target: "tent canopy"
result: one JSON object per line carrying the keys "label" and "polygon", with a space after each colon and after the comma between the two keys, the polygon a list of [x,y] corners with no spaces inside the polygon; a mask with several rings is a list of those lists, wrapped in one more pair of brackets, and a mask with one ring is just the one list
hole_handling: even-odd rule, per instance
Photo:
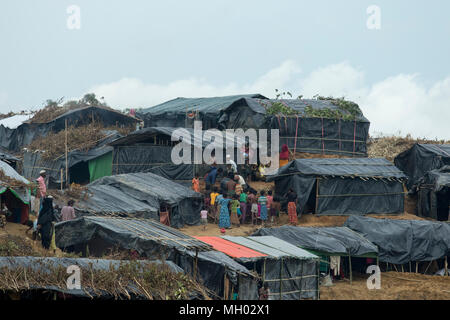
{"label": "tent canopy", "polygon": [[378,219],[365,217],[351,216],[347,220],[343,225],[361,234],[370,241],[379,247],[379,261],[397,264],[405,264],[409,262],[432,261],[450,255],[450,225],[446,223],[421,220],[404,220]]}
{"label": "tent canopy", "polygon": [[[0,194],[5,193],[9,188],[13,194],[25,204],[29,204],[31,199],[30,189],[22,187],[16,187],[12,188],[9,182],[0,180]],[[26,184],[30,184],[30,182],[22,176],[15,171],[12,167],[3,161],[0,160],[0,171],[2,171],[4,175],[10,179],[15,180],[21,183]]]}
{"label": "tent canopy", "polygon": [[98,215],[115,215],[122,214],[135,217],[151,218],[159,220],[158,214],[162,203],[165,203],[171,207],[170,220],[172,226],[177,227],[181,227],[186,224],[193,225],[198,224],[200,220],[200,213],[202,201],[201,194],[195,192],[191,189],[152,173],[131,173],[100,178],[87,186],[89,195],[87,199],[78,201],[75,206],[78,211]]}
{"label": "tent canopy", "polygon": [[299,174],[306,176],[320,176],[324,177],[328,176],[335,177],[360,177],[367,178],[406,179],[406,175],[385,158],[343,158],[341,159],[297,159],[282,167],[272,175],[267,176],[268,181],[274,181],[283,176]]}
{"label": "tent canopy", "polygon": [[[87,182],[91,182],[103,176],[112,174],[112,155],[113,148],[107,144],[123,136],[114,130],[109,130],[104,132],[106,136],[93,147],[86,151],[82,150],[73,150],[68,153],[69,181],[72,182],[82,183],[86,181],[80,181],[81,177],[86,177]],[[65,176],[66,165],[65,154],[61,155],[55,159],[44,159],[39,152],[24,152],[24,164],[23,168],[24,176],[30,179],[37,179],[41,170],[46,170],[49,178],[49,185],[57,185],[61,184],[61,169],[63,170],[62,183],[66,183],[66,174]],[[111,163],[108,163],[109,159]]]}
{"label": "tent canopy", "polygon": [[399,154],[394,160],[395,165],[408,176],[408,181],[407,186],[409,190],[414,191],[420,179],[429,171],[440,168],[446,165],[450,165],[450,144],[439,145],[437,144],[415,144],[413,147]]}
{"label": "tent canopy", "polygon": [[245,94],[243,95],[237,95],[217,97],[193,98],[177,98],[152,107],[139,111],[143,114],[150,114],[155,115],[167,113],[185,113],[188,111],[198,111],[204,113],[219,113],[227,108],[235,102],[243,98],[266,98],[258,94]]}
{"label": "tent canopy", "polygon": [[421,185],[428,186],[429,186],[433,188],[434,192],[438,192],[445,188],[450,188],[450,165],[442,167],[442,168],[430,171],[419,181],[419,188]]}
{"label": "tent canopy", "polygon": [[298,247],[315,252],[319,252],[326,255],[350,255],[356,257],[372,257],[378,255],[378,248],[372,243],[361,235],[345,227],[297,227],[288,225],[277,228],[262,228],[252,235],[257,236],[273,236]]}

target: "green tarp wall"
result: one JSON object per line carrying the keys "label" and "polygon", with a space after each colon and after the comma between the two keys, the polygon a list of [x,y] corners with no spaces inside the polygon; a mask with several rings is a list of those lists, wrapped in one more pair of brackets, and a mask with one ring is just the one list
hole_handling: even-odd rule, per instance
{"label": "green tarp wall", "polygon": [[112,152],[110,152],[103,155],[88,162],[90,178],[90,182],[92,182],[102,177],[107,176],[111,176],[112,174]]}

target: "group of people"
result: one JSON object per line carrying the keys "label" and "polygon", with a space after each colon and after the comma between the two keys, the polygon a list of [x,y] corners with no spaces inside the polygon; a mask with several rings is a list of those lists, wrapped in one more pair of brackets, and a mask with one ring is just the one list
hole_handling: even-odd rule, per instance
{"label": "group of people", "polygon": [[[275,219],[279,216],[281,209],[281,200],[287,199],[289,220],[290,224],[297,224],[297,195],[291,188],[283,199],[274,196],[272,190],[261,190],[258,192],[249,186],[246,182],[243,176],[238,173],[238,167],[234,161],[227,154],[227,169],[219,184],[220,188],[216,186],[216,182],[218,175],[223,173],[222,168],[217,168],[214,163],[205,177],[204,205],[200,213],[202,223],[206,229],[208,215],[212,217],[222,231],[233,226],[239,227],[242,224],[251,222],[253,224],[265,223],[269,221],[273,223]],[[197,174],[192,180],[192,189],[196,192],[201,193],[199,175]]]}
{"label": "group of people", "polygon": [[39,234],[41,239],[42,245],[45,249],[51,249],[56,250],[56,246],[54,238],[54,223],[58,221],[68,221],[76,218],[74,207],[74,200],[69,200],[66,206],[62,207],[60,217],[57,213],[57,209],[56,211],[53,204],[53,196],[47,195],[46,178],[46,171],[42,170],[39,177],[36,180],[38,184],[38,190],[36,190],[36,204],[35,213],[37,214],[37,218],[33,224],[34,233],[35,235]]}

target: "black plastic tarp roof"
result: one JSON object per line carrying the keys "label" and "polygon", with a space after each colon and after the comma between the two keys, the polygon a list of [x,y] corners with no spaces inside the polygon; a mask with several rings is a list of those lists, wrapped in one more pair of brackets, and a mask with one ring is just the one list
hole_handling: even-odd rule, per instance
{"label": "black plastic tarp roof", "polygon": [[[205,138],[206,139],[202,138],[205,131],[201,131],[201,135],[193,134],[195,133],[194,129],[190,128],[157,127],[149,127],[131,133],[125,137],[116,140],[110,143],[111,146],[120,145],[128,145],[142,142],[147,141],[152,137],[156,135],[163,135],[168,137],[172,137],[173,133],[177,131],[184,130],[191,135],[191,139],[183,142],[190,144],[188,145],[206,147],[211,144],[215,145],[215,140],[212,142]],[[223,149],[227,145],[240,145],[244,144],[245,140],[241,139],[236,135],[232,135],[231,133],[227,133],[223,130],[222,135],[223,139],[223,143],[217,145]],[[252,142],[257,143],[257,140]]]}
{"label": "black plastic tarp roof", "polygon": [[391,178],[402,179],[406,178],[405,174],[399,170],[399,169],[386,159],[382,158],[342,158],[340,159],[297,159],[280,168],[280,169],[272,175],[266,177],[268,181],[272,181],[283,176],[298,174],[312,176],[326,176],[349,177],[378,178]]}
{"label": "black plastic tarp roof", "polygon": [[[254,276],[248,269],[224,254],[214,250],[208,244],[182,233],[177,230],[148,219],[129,219],[105,217],[84,217],[74,220],[58,223],[55,227],[56,233],[56,244],[60,249],[84,248],[89,244],[90,252],[118,247],[122,249],[135,250],[151,259],[162,259],[172,261],[182,268],[186,274],[193,274],[194,262],[197,256],[198,264],[197,275],[203,284],[218,295],[223,297],[224,275],[227,275],[231,282],[236,285],[240,284],[240,275],[254,281]],[[251,298],[255,294],[248,291],[246,298]]]}
{"label": "black plastic tarp roof", "polygon": [[186,224],[191,225],[199,224],[200,218],[199,211],[200,213],[202,202],[202,195],[182,185],[152,173],[132,173],[128,174],[115,175],[101,178],[91,183],[87,186],[88,190],[88,195],[87,199],[78,201],[75,206],[78,211],[98,215],[124,214],[129,216],[151,218],[159,220],[158,214],[161,204],[165,203],[171,207],[170,218],[171,225],[175,227],[181,227]]}
{"label": "black plastic tarp roof", "polygon": [[[98,259],[76,258],[37,257],[0,257],[0,269],[4,268],[16,270],[20,268],[31,268],[31,270],[45,273],[50,271],[51,267],[56,268],[61,267],[66,268],[70,266],[77,266],[82,269],[93,270],[116,270],[121,266],[129,264],[131,262],[124,260],[112,260]],[[55,286],[34,284],[28,289],[39,289],[55,291],[80,297],[107,297],[112,295],[107,292],[97,290],[94,292],[90,287],[85,287],[82,289],[74,289],[60,288]],[[145,261],[141,260],[132,261],[134,265],[138,264],[141,268],[141,272],[145,272],[145,269],[151,264],[161,265],[163,263],[158,260],[149,260]],[[182,269],[171,261],[164,261],[164,264],[170,268],[174,273],[185,273]],[[144,295],[140,298],[146,298]]]}
{"label": "black plastic tarp roof", "polygon": [[0,160],[12,161],[15,162],[20,160],[18,158],[11,154],[7,151],[0,147]]}
{"label": "black plastic tarp roof", "polygon": [[440,168],[446,165],[450,165],[450,144],[439,145],[437,144],[415,144],[413,147],[399,154],[394,160],[395,165],[408,176],[407,186],[409,190],[415,190],[415,187],[421,178],[429,171]]}
{"label": "black plastic tarp roof", "polygon": [[62,249],[69,247],[87,243],[96,237],[111,245],[117,245],[122,248],[127,249],[135,249],[139,254],[144,254],[148,257],[153,257],[157,251],[170,254],[173,249],[180,251],[191,250],[205,251],[212,250],[212,247],[175,229],[164,225],[150,219],[132,219],[113,217],[99,217],[87,216],[73,220],[57,223],[55,227],[56,245]]}
{"label": "black plastic tarp roof", "polygon": [[277,228],[261,228],[252,235],[257,236],[266,236],[270,235],[276,237],[296,246],[306,249],[331,255],[341,255],[362,256],[372,256],[378,254],[378,248],[372,243],[360,234],[345,227],[297,227],[288,225]]}
{"label": "black plastic tarp roof", "polygon": [[51,131],[56,133],[65,129],[65,120],[67,120],[69,126],[80,126],[90,124],[93,120],[97,123],[101,123],[104,127],[115,126],[130,126],[138,122],[139,120],[115,110],[107,108],[92,106],[71,110],[56,118],[46,123],[32,123],[26,122],[22,124],[14,130],[8,129],[0,126],[0,145],[9,150],[18,151],[25,147],[38,137],[46,137]]}
{"label": "black plastic tarp roof", "polygon": [[141,110],[140,113],[145,114],[161,114],[170,112],[171,113],[186,113],[186,111],[198,111],[204,113],[219,113],[238,100],[245,98],[265,98],[259,94],[245,94],[243,95],[237,95],[217,97],[191,98],[177,98],[152,107]]}
{"label": "black plastic tarp roof", "polygon": [[[313,109],[319,110],[322,109],[341,110],[345,114],[350,114],[344,110],[339,109],[339,107],[328,100],[302,99],[277,99],[279,100],[271,99],[251,99],[258,103],[260,107],[255,104],[248,105],[256,112],[266,113],[266,108],[270,107],[275,102],[283,104],[299,112],[299,116],[308,117],[306,113],[306,107],[310,106]],[[355,119],[359,122],[370,122],[362,114]]]}
{"label": "black plastic tarp roof", "polygon": [[347,219],[344,225],[353,230],[360,233],[371,242],[378,246],[380,261],[397,264],[405,264],[409,262],[431,261],[450,255],[450,225],[446,223],[421,220],[403,220],[379,219],[364,217],[352,216]]}
{"label": "black plastic tarp roof", "polygon": [[[33,180],[39,177],[39,172],[42,170],[46,170],[50,183],[55,184],[61,184],[61,168],[65,173],[66,166],[64,154],[53,160],[49,159],[43,159],[40,152],[24,152],[23,169],[24,176]],[[113,151],[113,148],[107,144],[123,136],[116,131],[109,131],[105,131],[105,137],[101,140],[93,147],[86,151],[80,150],[73,150],[68,153],[68,167],[71,168],[80,163],[95,159]],[[66,177],[64,173],[62,177],[64,184]]]}
{"label": "black plastic tarp roof", "polygon": [[430,171],[419,181],[419,186],[427,186],[431,187],[434,191],[434,192],[438,192],[445,188],[450,188],[450,166],[444,166],[442,168]]}

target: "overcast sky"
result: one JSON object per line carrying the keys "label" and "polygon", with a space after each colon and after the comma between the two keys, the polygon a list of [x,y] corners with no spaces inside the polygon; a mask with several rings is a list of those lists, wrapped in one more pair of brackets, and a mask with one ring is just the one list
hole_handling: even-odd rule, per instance
{"label": "overcast sky", "polygon": [[[450,0],[415,1],[409,0],[370,1],[360,0],[318,0],[314,1],[286,0],[194,0],[160,1],[138,0],[118,1],[96,0],[20,0],[0,2],[0,112],[34,109],[40,108],[46,99],[77,98],[90,91],[104,97],[107,103],[115,108],[148,107],[180,96],[189,97],[212,96],[242,93],[259,93],[274,98],[274,89],[284,89],[305,97],[320,95],[344,96],[357,102],[371,123],[371,133],[398,133],[431,138],[450,138]],[[76,11],[66,12],[72,4],[80,9],[80,19],[76,20]],[[380,9],[379,21],[375,11],[366,12],[372,4]],[[373,27],[380,21],[379,29],[368,29],[367,21]],[[70,29],[67,21],[73,28],[79,20],[79,29]]]}

